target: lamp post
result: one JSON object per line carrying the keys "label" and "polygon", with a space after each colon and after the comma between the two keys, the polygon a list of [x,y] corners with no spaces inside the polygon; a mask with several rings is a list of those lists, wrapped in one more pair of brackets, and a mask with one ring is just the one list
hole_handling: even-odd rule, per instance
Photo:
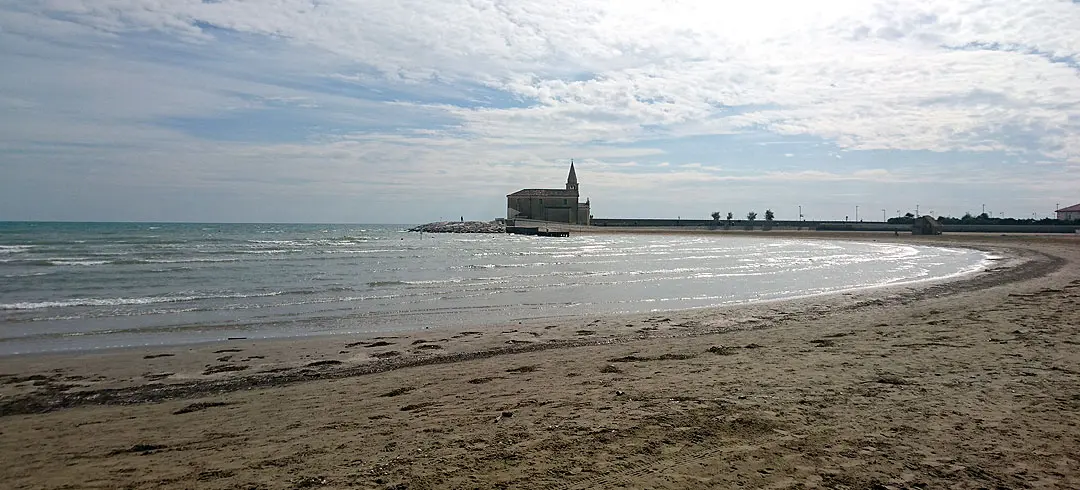
{"label": "lamp post", "polygon": [[859,221],[858,217],[859,207],[857,204],[855,207],[855,222],[857,222]]}
{"label": "lamp post", "polygon": [[886,213],[886,209],[884,208],[882,209],[883,217],[883,222],[887,222]]}

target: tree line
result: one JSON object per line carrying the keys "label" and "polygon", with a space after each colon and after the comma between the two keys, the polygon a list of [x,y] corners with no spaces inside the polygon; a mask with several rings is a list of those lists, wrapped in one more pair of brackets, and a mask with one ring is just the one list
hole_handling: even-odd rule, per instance
{"label": "tree line", "polygon": [[[764,218],[766,222],[766,228],[770,228],[775,216],[771,209],[767,209],[765,212]],[[758,216],[757,211],[749,211],[746,217],[746,221],[748,222],[748,227],[752,227]],[[720,222],[721,214],[719,211],[715,211],[710,214],[713,220],[713,227],[718,227]],[[732,212],[728,212],[726,216],[725,228],[729,228],[733,226],[734,221]]]}
{"label": "tree line", "polygon": [[[1060,220],[1052,218],[1035,219],[1035,218],[1020,219],[1009,217],[1003,217],[995,218],[986,213],[975,215],[966,212],[962,217],[958,218],[954,217],[939,216],[935,219],[941,224],[958,225],[1019,225],[1032,224],[1053,225],[1074,224],[1080,221],[1080,220]],[[909,212],[902,216],[888,219],[886,223],[895,224],[912,224],[917,216]]]}

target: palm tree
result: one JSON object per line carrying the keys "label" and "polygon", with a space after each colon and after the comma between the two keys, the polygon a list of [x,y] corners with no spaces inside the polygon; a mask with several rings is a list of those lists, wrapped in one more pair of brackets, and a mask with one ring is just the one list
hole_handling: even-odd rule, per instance
{"label": "palm tree", "polygon": [[718,225],[719,220],[721,215],[719,211],[715,211],[711,213],[711,216],[713,220],[712,229],[715,229]]}
{"label": "palm tree", "polygon": [[753,211],[750,211],[747,215],[747,220],[751,222],[755,221],[756,217],[757,217],[757,213]]}
{"label": "palm tree", "polygon": [[774,213],[770,210],[772,209],[767,209],[765,213],[765,220],[768,221],[773,221],[774,217]]}

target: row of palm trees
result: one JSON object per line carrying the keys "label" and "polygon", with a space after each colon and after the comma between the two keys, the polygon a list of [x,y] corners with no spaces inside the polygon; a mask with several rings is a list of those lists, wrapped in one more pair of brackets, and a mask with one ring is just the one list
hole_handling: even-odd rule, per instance
{"label": "row of palm trees", "polygon": [[[768,222],[772,222],[775,216],[771,209],[766,209],[764,218]],[[752,223],[756,220],[758,215],[754,210],[747,213],[747,221]],[[718,224],[721,216],[720,211],[714,211],[711,216],[715,224]],[[730,226],[733,220],[733,212],[728,212],[726,217],[727,225]]]}

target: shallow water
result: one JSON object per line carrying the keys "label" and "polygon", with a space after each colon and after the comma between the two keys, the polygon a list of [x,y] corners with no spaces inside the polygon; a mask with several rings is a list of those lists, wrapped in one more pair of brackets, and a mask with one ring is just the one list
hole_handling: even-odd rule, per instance
{"label": "shallow water", "polygon": [[978,270],[986,265],[987,255],[974,250],[873,243],[722,236],[580,235],[562,239],[506,235],[449,235],[404,233],[405,226],[347,225],[0,223],[0,355],[6,354],[144,345],[166,345],[240,337],[260,338],[419,329],[445,326],[490,325],[530,318],[670,310],[770,300],[939,278]]}

